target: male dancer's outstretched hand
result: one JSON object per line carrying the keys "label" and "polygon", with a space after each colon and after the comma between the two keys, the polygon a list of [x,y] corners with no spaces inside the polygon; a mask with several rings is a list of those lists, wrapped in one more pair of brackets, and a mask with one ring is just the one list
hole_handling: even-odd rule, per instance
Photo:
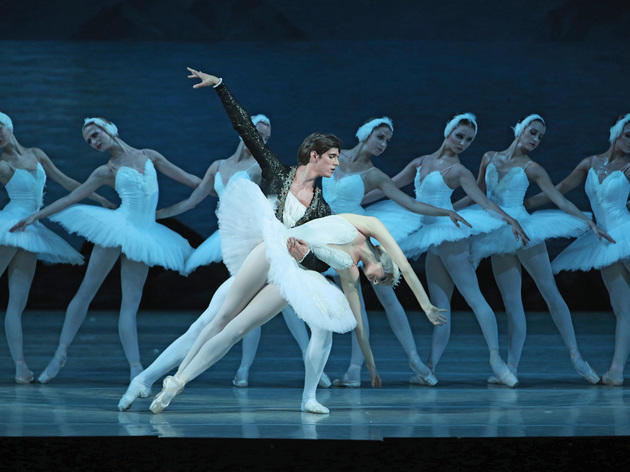
{"label": "male dancer's outstretched hand", "polygon": [[303,240],[293,237],[287,238],[287,248],[292,257],[298,262],[301,262],[306,256],[309,252],[310,248],[307,242]]}
{"label": "male dancer's outstretched hand", "polygon": [[192,79],[197,78],[201,80],[201,82],[194,84],[192,88],[199,88],[209,86],[215,86],[219,84],[221,80],[220,78],[213,75],[207,74],[203,72],[187,67],[187,70],[191,73],[187,77]]}

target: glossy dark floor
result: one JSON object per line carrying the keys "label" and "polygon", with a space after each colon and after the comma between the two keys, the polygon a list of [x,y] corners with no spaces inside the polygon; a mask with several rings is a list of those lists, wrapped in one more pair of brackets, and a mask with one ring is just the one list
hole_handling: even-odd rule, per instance
{"label": "glossy dark floor", "polygon": [[[630,434],[630,389],[589,385],[573,371],[567,352],[547,314],[529,314],[528,337],[519,374],[520,385],[514,389],[487,385],[486,379],[490,373],[484,341],[471,313],[454,314],[451,341],[436,373],[441,383],[431,388],[408,384],[411,374],[401,347],[392,334],[382,313],[371,313],[372,343],[384,388],[370,389],[365,372],[363,388],[319,390],[319,400],[331,409],[330,415],[305,414],[299,411],[303,371],[299,350],[279,316],[264,327],[258,356],[252,368],[249,389],[231,387],[231,380],[241,357],[238,345],[222,361],[189,385],[164,413],[155,416],[148,411],[149,399],[138,399],[129,412],[118,412],[115,405],[127,386],[128,372],[116,331],[116,313],[92,312],[69,351],[68,364],[51,384],[16,385],[12,382],[14,373],[5,340],[0,341],[0,436],[123,436],[280,438],[377,439],[393,437],[609,436]],[[582,354],[600,374],[607,368],[612,354],[614,321],[611,313],[580,313],[573,316]],[[63,313],[26,312],[24,316],[26,356],[29,365],[38,375],[54,351]],[[195,318],[195,313],[142,313],[138,317],[142,358],[146,365]],[[336,335],[326,372],[332,377],[340,375],[348,364],[350,337]],[[430,340],[430,325],[417,313],[409,314],[421,357],[426,357]],[[499,313],[501,345],[505,346],[505,316]]]}

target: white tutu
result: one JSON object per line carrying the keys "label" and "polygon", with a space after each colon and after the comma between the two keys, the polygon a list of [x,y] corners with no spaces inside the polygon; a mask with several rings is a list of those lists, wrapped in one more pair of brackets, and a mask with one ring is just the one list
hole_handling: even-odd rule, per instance
{"label": "white tutu", "polygon": [[408,210],[392,200],[385,200],[376,203],[365,208],[366,215],[377,217],[386,227],[396,241],[401,241],[411,233],[419,229],[422,223],[422,215],[413,212]]}
{"label": "white tutu", "polygon": [[199,246],[191,254],[186,261],[184,273],[186,275],[191,273],[201,266],[208,265],[213,263],[222,261],[221,244],[220,232],[217,230],[210,236]]}
{"label": "white tutu", "polygon": [[512,231],[512,227],[505,222],[498,230],[473,237],[471,241],[471,249],[472,259],[475,265],[484,258],[496,254],[511,254],[524,247],[532,247],[552,238],[572,238],[580,235],[589,229],[588,225],[583,221],[560,210],[545,210],[537,211],[532,214],[528,213],[524,207],[515,207],[513,208],[503,208],[503,210],[518,221],[529,239],[529,246],[523,246],[521,241],[516,239]]}
{"label": "white tutu", "polygon": [[39,222],[27,226],[24,231],[9,232],[9,229],[21,220],[34,213],[41,207],[46,175],[42,166],[38,163],[34,173],[24,169],[15,169],[12,177],[5,185],[10,201],[0,212],[0,245],[20,248],[37,254],[38,258],[46,262],[79,264],[83,264],[83,257],[64,240]]}
{"label": "white tutu", "polygon": [[294,236],[306,240],[314,251],[316,246],[326,243],[339,244],[346,242],[347,232],[334,230],[335,221],[328,218],[338,218],[348,225],[347,221],[337,216],[323,218],[289,230],[277,220],[271,205],[258,186],[243,178],[230,182],[222,197],[217,212],[221,237],[221,243],[224,262],[231,274],[235,275],[252,249],[264,241],[266,248],[266,255],[270,265],[268,276],[268,282],[277,286],[283,296],[302,319],[310,325],[341,333],[349,331],[356,326],[356,321],[345,297],[341,291],[320,274],[314,271],[304,269],[290,255],[286,246],[287,237]]}

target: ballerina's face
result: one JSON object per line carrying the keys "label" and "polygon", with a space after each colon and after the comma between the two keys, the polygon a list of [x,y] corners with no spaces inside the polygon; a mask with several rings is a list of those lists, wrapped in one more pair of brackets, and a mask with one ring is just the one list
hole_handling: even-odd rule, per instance
{"label": "ballerina's face", "polygon": [[616,147],[621,151],[626,154],[630,154],[630,122],[624,126],[621,134],[616,141]]}
{"label": "ballerina's face", "polygon": [[8,127],[1,123],[0,124],[0,148],[3,148],[9,144],[13,133],[12,132]]}
{"label": "ballerina's face", "polygon": [[377,127],[372,131],[368,137],[365,142],[365,148],[370,154],[374,156],[378,156],[384,152],[387,148],[388,144],[392,137],[393,133],[391,129],[388,125],[384,124]]}
{"label": "ballerina's face", "polygon": [[546,127],[541,121],[535,120],[529,124],[525,130],[520,134],[518,145],[527,152],[530,152],[536,149],[540,143],[546,131]]}
{"label": "ballerina's face", "polygon": [[385,273],[382,263],[378,262],[372,262],[363,260],[363,272],[366,277],[372,284],[377,285],[382,284],[386,282],[388,278],[388,274]]}
{"label": "ballerina's face", "polygon": [[85,141],[89,146],[98,151],[104,151],[110,148],[114,142],[113,138],[100,127],[94,124],[89,124],[83,128],[82,134]]}
{"label": "ballerina's face", "polygon": [[468,148],[475,138],[475,130],[473,126],[466,124],[459,124],[449,135],[446,139],[446,147],[456,154],[459,154],[463,152]]}
{"label": "ballerina's face", "polygon": [[315,151],[311,151],[311,163],[315,163],[313,168],[317,175],[324,177],[331,177],[335,169],[339,164],[339,148],[333,147],[320,155]]}
{"label": "ballerina's face", "polygon": [[260,121],[256,124],[256,128],[258,132],[261,136],[265,144],[269,140],[271,133],[271,125],[265,121]]}

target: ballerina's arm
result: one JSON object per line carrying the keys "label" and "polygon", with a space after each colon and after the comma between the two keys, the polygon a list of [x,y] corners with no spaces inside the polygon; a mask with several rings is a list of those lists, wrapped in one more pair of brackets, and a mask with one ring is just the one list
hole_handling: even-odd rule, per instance
{"label": "ballerina's arm", "polygon": [[214,188],[214,179],[217,166],[215,161],[208,169],[200,183],[192,192],[189,197],[175,204],[161,209],[156,212],[156,219],[162,219],[175,216],[185,212],[195,207],[204,199],[209,195],[216,195]]}
{"label": "ballerina's arm", "polygon": [[424,288],[404,254],[385,226],[377,218],[366,216],[350,214],[342,214],[342,216],[355,226],[360,232],[366,236],[375,238],[383,247],[397,266],[413,293],[422,309],[431,323],[435,325],[442,325],[447,321],[444,315],[442,314],[445,310],[437,308],[431,303],[427,294]]}
{"label": "ballerina's arm", "polygon": [[537,163],[527,166],[526,172],[529,178],[537,183],[543,194],[561,210],[585,222],[600,240],[603,238],[612,243],[616,243],[614,239],[604,231],[597,226],[594,222],[583,214],[573,203],[566,199],[563,195],[553,184],[546,171]]}
{"label": "ballerina's arm", "polygon": [[145,149],[144,152],[152,161],[156,169],[161,172],[161,173],[182,184],[192,188],[196,188],[200,184],[202,179],[195,175],[189,173],[167,160],[163,155],[156,151],[151,149]]}
{"label": "ballerina's arm", "polygon": [[[418,167],[421,163],[423,157],[419,157],[414,159],[406,165],[404,169],[390,179],[396,188],[402,188],[412,183],[414,179]],[[369,191],[365,194],[361,203],[364,205],[374,202],[385,197],[386,195],[384,191],[380,187]]]}
{"label": "ballerina's arm", "polygon": [[[481,191],[485,194],[486,192],[485,173],[486,175],[487,166],[490,161],[491,153],[487,151],[483,156],[480,165],[477,178],[477,185]],[[467,194],[466,196],[457,201],[453,205],[454,209],[459,210],[473,204],[472,200]]]}
{"label": "ballerina's arm", "polygon": [[458,228],[460,222],[470,227],[471,225],[463,218],[454,211],[434,206],[418,201],[400,190],[391,178],[377,168],[373,168],[367,175],[368,183],[370,187],[378,187],[387,197],[410,211],[420,214],[432,216],[446,216],[450,218]]}
{"label": "ballerina's arm", "polygon": [[106,184],[112,185],[114,175],[111,169],[107,166],[103,165],[94,170],[87,180],[69,194],[59,199],[35,213],[23,219],[14,225],[10,230],[12,232],[24,230],[29,225],[43,218],[47,217],[64,209],[71,205],[80,201],[88,197],[97,189]]}
{"label": "ballerina's arm", "polygon": [[[568,176],[556,185],[555,188],[559,193],[564,194],[574,189],[584,181],[591,166],[592,156],[581,161]],[[528,209],[533,209],[543,205],[551,200],[545,192],[541,192],[525,200],[524,206]]]}
{"label": "ballerina's arm", "polygon": [[381,387],[381,380],[376,368],[374,358],[369,341],[369,337],[364,325],[361,310],[358,287],[359,281],[359,274],[355,265],[353,268],[347,270],[339,271],[342,289],[357,322],[355,330],[356,337],[366,362],[366,366],[370,373],[372,387]]}
{"label": "ballerina's arm", "polygon": [[[81,183],[68,176],[58,169],[44,151],[38,148],[34,148],[33,150],[38,160],[44,169],[47,176],[69,192],[72,191],[81,185]],[[107,208],[115,208],[116,206],[107,199],[96,193],[94,193],[86,197]]]}

